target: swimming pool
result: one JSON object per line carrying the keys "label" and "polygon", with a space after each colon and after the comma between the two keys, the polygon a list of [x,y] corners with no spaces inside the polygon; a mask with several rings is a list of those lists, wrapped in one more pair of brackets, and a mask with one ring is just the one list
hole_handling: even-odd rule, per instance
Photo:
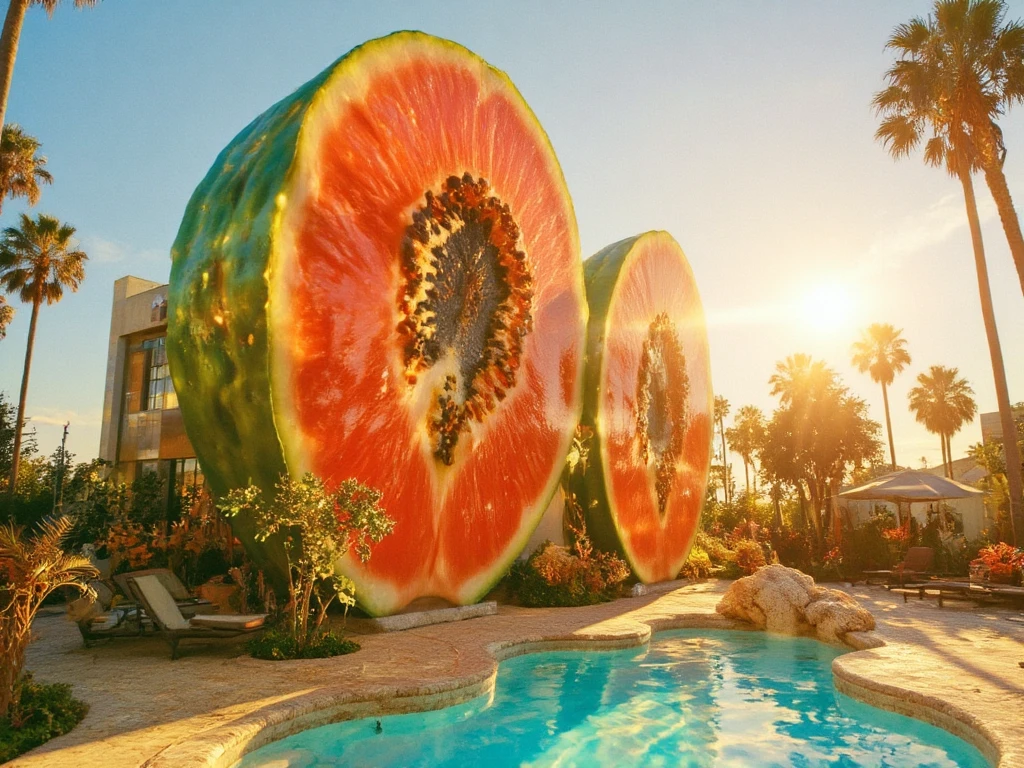
{"label": "swimming pool", "polygon": [[860,703],[834,690],[830,662],[844,651],[810,639],[779,637],[760,632],[682,630],[656,634],[649,647],[607,652],[553,652],[524,655],[501,663],[493,696],[433,712],[380,717],[344,722],[309,730],[257,749],[238,764],[239,768],[269,768],[329,766],[483,766],[491,768],[502,766],[794,766],[977,768],[990,765],[977,749],[939,728]]}

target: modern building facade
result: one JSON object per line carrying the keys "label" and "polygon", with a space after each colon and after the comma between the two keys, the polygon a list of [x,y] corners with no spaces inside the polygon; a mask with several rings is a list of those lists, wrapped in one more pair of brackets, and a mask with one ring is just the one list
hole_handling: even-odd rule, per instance
{"label": "modern building facade", "polygon": [[[982,442],[987,442],[991,440],[1002,442],[1003,434],[1002,425],[999,412],[984,413],[980,414],[980,420],[982,436]],[[1024,418],[1024,407],[1013,407],[1013,413],[1014,419],[1017,420]]]}
{"label": "modern building facade", "polygon": [[203,477],[185,430],[169,371],[165,347],[167,324],[167,285],[127,275],[114,283],[99,457],[111,464],[118,481],[129,483],[143,475],[154,474],[167,481],[168,494],[185,486],[203,486]]}

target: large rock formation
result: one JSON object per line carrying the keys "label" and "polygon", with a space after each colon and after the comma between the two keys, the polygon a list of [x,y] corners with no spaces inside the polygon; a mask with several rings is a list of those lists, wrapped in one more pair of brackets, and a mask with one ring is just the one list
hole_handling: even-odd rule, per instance
{"label": "large rock formation", "polygon": [[874,617],[853,598],[841,591],[817,586],[812,578],[798,570],[776,564],[760,568],[755,574],[740,579],[733,583],[716,607],[716,611],[723,616],[750,622],[759,628],[772,632],[794,635],[812,635],[825,642],[842,643],[847,632],[874,630],[875,624]]}

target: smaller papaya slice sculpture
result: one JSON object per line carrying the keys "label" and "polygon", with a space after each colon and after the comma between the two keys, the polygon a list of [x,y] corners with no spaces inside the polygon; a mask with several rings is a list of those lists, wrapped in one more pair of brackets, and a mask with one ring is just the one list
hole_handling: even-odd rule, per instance
{"label": "smaller papaya slice sculpture", "polygon": [[[167,350],[186,428],[215,494],[254,482],[270,494],[279,475],[313,472],[332,485],[350,477],[379,490],[395,528],[364,565],[350,555],[336,566],[356,583],[358,601],[372,614],[390,614],[423,595],[461,603],[475,602],[503,575],[538,523],[555,490],[580,411],[586,308],[575,216],[558,161],[537,119],[507,77],[461,46],[420,33],[402,32],[361,45],[252,122],[223,151],[189,202],[173,251]],[[276,560],[241,519],[238,531],[261,564],[270,569]]]}
{"label": "smaller papaya slice sculpture", "polygon": [[596,454],[584,475],[575,480],[591,537],[597,547],[622,554],[645,584],[675,578],[686,559],[697,530],[711,456],[713,401],[704,313],[693,275],[682,249],[668,233],[653,231],[605,247],[583,264],[590,312],[582,424],[594,429]]}

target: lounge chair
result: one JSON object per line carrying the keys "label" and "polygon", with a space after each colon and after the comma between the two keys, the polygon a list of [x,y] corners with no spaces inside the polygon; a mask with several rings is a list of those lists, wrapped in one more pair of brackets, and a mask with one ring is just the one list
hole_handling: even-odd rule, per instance
{"label": "lounge chair", "polygon": [[85,647],[91,647],[92,643],[98,640],[122,637],[136,637],[152,627],[152,622],[140,614],[137,604],[132,602],[116,602],[113,589],[104,580],[94,580],[89,583],[96,595],[95,601],[87,596],[68,603],[67,612],[68,618],[76,623],[82,636]]}
{"label": "lounge chair", "polygon": [[181,640],[191,638],[202,639],[232,638],[263,631],[266,614],[234,615],[197,615],[188,620],[183,616],[173,597],[156,574],[128,575],[127,586],[154,623],[156,634],[167,640],[171,646],[171,658],[176,660],[178,644]]}
{"label": "lounge chair", "polygon": [[174,572],[165,568],[153,568],[119,574],[112,578],[123,594],[131,600],[135,600],[128,583],[129,578],[147,575],[156,576],[167,591],[171,595],[181,612],[186,618],[199,614],[215,613],[218,609],[211,601],[191,596],[188,590]]}
{"label": "lounge chair", "polygon": [[895,583],[901,586],[908,582],[927,576],[936,575],[930,570],[934,561],[934,550],[930,547],[911,547],[907,552],[903,561],[890,570],[879,570],[863,571],[868,584],[873,576],[885,576],[889,583]]}

